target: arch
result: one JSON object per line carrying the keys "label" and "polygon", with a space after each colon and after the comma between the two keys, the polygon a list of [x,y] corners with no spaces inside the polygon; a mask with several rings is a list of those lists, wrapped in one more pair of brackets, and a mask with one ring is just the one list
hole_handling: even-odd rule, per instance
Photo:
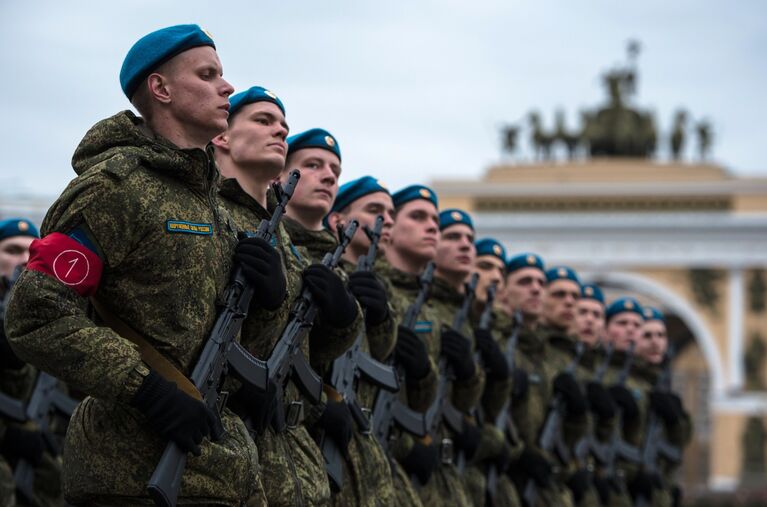
{"label": "arch", "polygon": [[694,335],[705,357],[712,378],[711,395],[715,399],[725,396],[725,376],[722,362],[715,339],[702,319],[686,300],[666,287],[646,277],[632,273],[624,272],[588,272],[583,274],[584,278],[626,287],[655,298],[662,302],[682,319]]}

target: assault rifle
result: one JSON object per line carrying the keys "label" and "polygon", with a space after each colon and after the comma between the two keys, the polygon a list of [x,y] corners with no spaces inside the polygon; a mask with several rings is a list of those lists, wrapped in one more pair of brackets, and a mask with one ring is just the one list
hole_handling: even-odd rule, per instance
{"label": "assault rifle", "polygon": [[[442,422],[455,434],[463,433],[465,421],[463,414],[453,406],[449,398],[449,389],[453,376],[446,357],[442,356],[439,361],[439,374],[436,397],[434,401],[425,414],[427,432],[432,440],[436,439]],[[457,331],[461,329],[468,318],[470,310],[473,303],[479,274],[474,273],[471,277],[469,282],[465,284],[464,298],[461,307],[454,317],[452,328]],[[460,471],[465,467],[465,454],[459,450],[456,455],[456,463]],[[452,459],[450,446],[444,446],[448,442],[443,441],[443,461]]]}
{"label": "assault rifle", "polygon": [[[224,379],[228,372],[228,358],[247,315],[253,294],[257,287],[251,286],[240,267],[235,267],[232,278],[224,294],[224,304],[209,337],[193,370],[190,379],[202,396],[202,400],[217,416],[211,436],[214,441],[223,437],[224,432],[220,417],[220,413],[225,404],[227,395],[220,390]],[[172,440],[167,445],[149,481],[147,488],[150,496],[156,505],[166,507],[175,506],[181,485],[181,479],[186,466],[187,456]],[[287,184],[283,189],[278,183],[273,186],[278,202],[270,220],[261,220],[256,232],[250,237],[257,237],[271,243],[300,176],[299,171],[293,170],[290,175]],[[266,377],[264,373],[262,386],[266,387]]]}
{"label": "assault rifle", "polygon": [[[52,415],[57,414],[69,418],[79,402],[65,394],[58,386],[58,379],[44,372],[40,372],[37,379],[29,401],[24,408],[24,418],[22,422],[30,421],[34,423],[34,427],[41,432],[47,449],[52,455],[60,455],[59,441],[49,428]],[[14,473],[16,488],[28,502],[34,502],[34,470],[33,465],[21,458],[16,465]]]}
{"label": "assault rifle", "polygon": [[[397,394],[389,391],[380,390],[378,394],[372,413],[373,425],[373,433],[388,456],[391,434],[394,423],[413,435],[417,437],[424,437],[426,433],[424,414],[413,410],[400,401]],[[434,262],[429,262],[419,278],[420,287],[417,296],[406,312],[401,325],[411,330],[415,329],[418,316],[428,297],[434,274],[435,266]]]}
{"label": "assault rifle", "polygon": [[[623,415],[621,407],[616,407],[617,411],[616,422],[610,440],[604,452],[599,452],[594,455],[602,465],[606,473],[606,477],[611,481],[614,487],[620,490],[624,490],[623,478],[619,473],[617,469],[617,463],[618,459],[632,463],[640,463],[641,459],[640,453],[638,449],[624,440],[622,436],[623,420]],[[630,342],[623,365],[616,383],[617,386],[624,387],[629,376],[635,353],[635,342]]]}
{"label": "assault rifle", "polygon": [[[559,393],[555,393],[550,402],[546,419],[539,438],[539,447],[545,452],[550,453],[556,449],[558,443],[563,444],[559,439],[562,431],[562,422],[565,410],[565,401]],[[530,479],[527,483],[523,495],[528,505],[537,505],[538,493],[538,489],[534,480]],[[581,342],[576,342],[574,356],[571,362],[564,371],[564,373],[574,374],[584,350],[584,344]]]}
{"label": "assault rifle", "polygon": [[[649,474],[654,475],[658,473],[658,461],[661,456],[675,464],[681,462],[682,456],[680,448],[671,444],[663,437],[664,427],[663,421],[654,410],[651,409],[643,448],[641,454],[641,466],[643,471]],[[663,369],[655,387],[658,391],[669,392],[671,387],[671,365],[674,353],[674,348],[670,345],[663,359]],[[649,505],[649,499],[641,496],[636,499],[637,506],[642,507]]]}
{"label": "assault rifle", "polygon": [[[358,335],[352,347],[334,361],[329,385],[324,386],[329,398],[339,402],[343,401],[349,409],[359,430],[365,434],[369,434],[371,430],[370,420],[366,411],[361,408],[356,396],[357,380],[361,378],[381,389],[393,392],[399,392],[399,381],[396,371],[393,367],[380,363],[361,350],[366,335],[363,328]],[[341,489],[343,482],[342,454],[334,440],[323,434],[320,439],[320,445],[331,486],[336,492]],[[360,256],[356,269],[359,273],[372,271],[383,225],[383,217],[379,215],[372,230],[367,227],[363,228],[371,243],[366,255]]]}
{"label": "assault rifle", "polygon": [[[513,442],[518,439],[517,431],[511,416],[512,404],[511,395],[510,395],[495,418],[494,425],[498,430],[502,432],[509,441]],[[505,357],[509,370],[512,375],[516,367],[516,350],[519,334],[523,326],[523,315],[520,311],[516,311],[514,315],[513,328],[506,345]],[[496,463],[490,463],[487,468],[486,473],[486,496],[490,505],[495,505],[499,472]]]}
{"label": "assault rifle", "polygon": [[[594,468],[589,466],[588,459],[591,454],[598,462],[604,462],[606,458],[607,452],[606,444],[602,444],[597,440],[594,425],[590,419],[590,426],[588,435],[583,437],[574,445],[574,458],[579,467],[585,468],[591,473]],[[614,351],[614,347],[613,343],[609,343],[605,349],[605,356],[603,361],[597,369],[592,381],[602,384],[612,357]]]}
{"label": "assault rifle", "polygon": [[[268,359],[263,361],[254,357],[241,345],[237,343],[231,349],[229,355],[229,363],[235,377],[267,393],[268,400],[264,404],[265,410],[272,410],[266,418],[277,432],[283,432],[288,425],[283,400],[288,381],[292,379],[303,395],[311,404],[320,403],[322,390],[322,379],[312,369],[301,350],[301,346],[311,330],[319,310],[309,289],[305,287],[293,305],[290,313],[291,317],[276,343]],[[339,243],[333,252],[327,252],[320,264],[334,270],[358,227],[358,222],[352,219],[345,229],[339,228]],[[245,423],[250,425],[250,420]]]}

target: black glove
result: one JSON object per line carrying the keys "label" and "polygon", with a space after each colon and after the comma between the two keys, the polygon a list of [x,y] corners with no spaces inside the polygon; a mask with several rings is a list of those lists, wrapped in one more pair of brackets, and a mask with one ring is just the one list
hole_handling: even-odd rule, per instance
{"label": "black glove", "polygon": [[471,378],[476,372],[470,341],[460,333],[449,328],[442,331],[441,338],[442,355],[446,357],[453,370],[456,380],[461,381]]}
{"label": "black glove", "polygon": [[586,390],[590,409],[599,419],[608,420],[615,416],[615,405],[608,391],[601,383],[594,381],[589,381],[586,386]]}
{"label": "black glove", "polygon": [[254,387],[249,384],[245,383],[228,398],[226,406],[229,408],[242,419],[247,422],[249,429],[260,435],[263,434],[277,410],[277,404],[282,400],[278,400],[276,394],[276,387],[274,383],[268,382],[266,391],[261,390]]}
{"label": "black glove", "polygon": [[479,349],[484,367],[487,372],[488,379],[496,381],[503,381],[509,378],[509,367],[504,355],[496,341],[494,340],[490,331],[477,328],[474,331],[478,350]]}
{"label": "black glove", "polygon": [[20,370],[26,363],[16,356],[7,340],[4,329],[4,323],[0,320],[0,369],[15,370]]}
{"label": "black glove", "polygon": [[665,424],[670,425],[678,423],[684,414],[680,411],[681,405],[677,397],[671,393],[661,391],[654,389],[650,393],[650,403],[652,410],[656,412],[663,420]]}
{"label": "black glove", "polygon": [[608,478],[595,475],[592,479],[596,491],[597,491],[600,501],[601,505],[610,505],[611,494],[612,490],[612,486],[610,481]]}
{"label": "black glove", "polygon": [[626,387],[619,385],[613,385],[608,390],[615,403],[622,411],[623,420],[633,420],[637,418],[639,413],[639,409],[634,397]]}
{"label": "black glove", "polygon": [[454,436],[454,445],[463,452],[467,461],[470,461],[479,446],[481,437],[481,431],[476,425],[464,422],[462,432]]}
{"label": "black glove", "polygon": [[389,315],[387,301],[387,296],[384,288],[372,272],[355,272],[349,275],[349,281],[348,286],[350,291],[366,311],[366,326],[375,326],[382,323]]}
{"label": "black glove", "polygon": [[0,453],[8,459],[12,461],[23,459],[33,465],[38,466],[42,461],[43,452],[46,448],[44,437],[40,431],[29,430],[15,426],[7,426],[3,441],[0,444]]}
{"label": "black glove", "polygon": [[574,376],[570,373],[563,372],[555,377],[553,387],[555,392],[561,394],[564,398],[567,408],[568,413],[572,415],[581,415],[585,413],[587,408],[587,402],[577,381]]}
{"label": "black glove", "polygon": [[532,480],[541,488],[545,488],[549,485],[552,473],[552,468],[549,462],[540,452],[529,447],[525,447],[517,462],[509,470],[518,472]]}
{"label": "black glove", "polygon": [[511,462],[511,454],[508,446],[505,442],[499,454],[495,457],[493,461],[499,473],[505,473],[508,469]]}
{"label": "black glove", "polygon": [[571,475],[566,484],[571,491],[576,505],[579,505],[590,485],[590,474],[585,468],[581,468]]}
{"label": "black glove", "polygon": [[253,295],[253,302],[268,310],[275,310],[280,307],[286,296],[286,281],[283,271],[282,262],[278,251],[266,241],[260,238],[253,237],[240,240],[235,248],[234,260],[241,267],[246,278],[255,288]]}
{"label": "black glove", "polygon": [[660,487],[660,479],[656,476],[640,470],[632,482],[628,484],[628,490],[635,502],[641,497],[650,502],[652,501],[653,490]]}
{"label": "black glove", "polygon": [[517,366],[513,372],[513,386],[511,396],[514,401],[518,401],[522,400],[526,397],[529,390],[529,374],[522,368]]}
{"label": "black glove", "polygon": [[416,335],[412,330],[400,325],[398,328],[398,333],[397,342],[395,348],[395,361],[402,366],[408,379],[419,380],[427,376],[430,370],[430,365],[428,353],[425,345]]}
{"label": "black glove", "polygon": [[354,425],[351,413],[345,402],[338,402],[329,400],[326,404],[325,408],[318,422],[321,428],[325,431],[325,435],[333,440],[339,448],[344,456],[347,456],[348,446],[352,438]]}
{"label": "black glove", "polygon": [[340,277],[326,266],[319,264],[314,264],[303,270],[303,280],[313,297],[325,322],[330,326],[341,329],[350,325],[357,316],[357,307],[355,298],[349,293]]}
{"label": "black glove", "polygon": [[191,452],[196,456],[202,454],[199,445],[205,436],[210,435],[216,423],[216,415],[203,403],[189,396],[177,388],[176,384],[166,380],[152,369],[149,374],[144,380],[132,400],[132,404],[146,416],[151,429],[165,439],[173,441],[185,452]]}
{"label": "black glove", "polygon": [[419,442],[415,442],[410,452],[405,458],[401,460],[401,464],[405,471],[410,475],[414,475],[422,485],[425,485],[429,480],[433,472],[439,465],[439,455],[437,446],[435,444],[425,445]]}

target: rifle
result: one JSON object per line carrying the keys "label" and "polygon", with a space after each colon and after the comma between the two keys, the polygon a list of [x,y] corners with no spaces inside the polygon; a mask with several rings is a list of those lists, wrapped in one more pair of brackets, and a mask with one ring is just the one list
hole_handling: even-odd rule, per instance
{"label": "rifle", "polygon": [[[558,444],[558,440],[560,436],[563,416],[565,409],[565,403],[563,397],[557,392],[550,400],[547,416],[542,429],[539,439],[539,447],[545,452],[551,453]],[[527,483],[523,495],[528,505],[536,505],[538,494],[538,489],[534,480],[530,479]],[[581,342],[576,342],[574,356],[571,362],[564,371],[564,373],[574,374],[584,350],[584,344]]]}
{"label": "rifle", "polygon": [[[232,279],[224,293],[224,305],[189,379],[202,394],[202,400],[217,416],[211,437],[213,441],[222,438],[224,432],[220,417],[228,395],[220,390],[228,370],[228,357],[247,315],[253,294],[257,288],[249,283],[240,267],[235,267]],[[181,485],[181,478],[186,465],[187,455],[172,441],[167,444],[147,486],[148,494],[158,506],[168,507],[176,505],[178,495]],[[272,185],[278,199],[278,203],[270,220],[262,219],[255,233],[248,236],[261,238],[271,243],[300,176],[299,171],[293,170],[290,175],[287,184],[283,189],[279,184]]]}
{"label": "rifle", "polygon": [[[513,441],[518,439],[516,427],[511,416],[512,405],[511,394],[502,407],[494,422],[494,426],[504,434],[509,441]],[[505,353],[505,358],[509,368],[509,372],[512,374],[516,367],[516,348],[520,331],[523,327],[523,315],[520,311],[516,311],[514,315],[514,319],[512,332],[508,340]],[[490,505],[494,505],[497,492],[497,484],[499,475],[499,471],[495,463],[490,463],[487,468],[486,473],[486,496]]]}
{"label": "rifle", "polygon": [[[599,442],[596,437],[595,430],[592,422],[588,435],[580,439],[574,446],[574,457],[576,462],[580,467],[584,467],[588,470],[594,468],[588,466],[588,456],[591,455],[599,462],[604,462],[606,458],[606,445]],[[614,347],[613,343],[609,343],[605,349],[605,357],[603,361],[597,369],[592,380],[597,383],[602,384],[614,351]]]}
{"label": "rifle", "polygon": [[[400,401],[396,393],[382,390],[378,393],[372,414],[373,424],[373,433],[388,456],[390,439],[394,423],[413,435],[417,437],[424,437],[426,433],[424,414],[413,410]],[[428,297],[433,278],[435,267],[434,262],[429,262],[419,278],[419,291],[414,301],[407,309],[401,325],[411,330],[415,329],[417,318]]]}
{"label": "rifle", "polygon": [[[60,446],[58,440],[49,429],[51,416],[56,413],[70,418],[79,402],[71,398],[58,388],[58,380],[45,372],[40,372],[37,379],[29,401],[24,408],[24,421],[31,421],[42,434],[47,449],[54,455],[60,455]],[[15,466],[14,477],[17,489],[28,502],[34,502],[34,470],[33,465],[21,458]]]}
{"label": "rifle", "polygon": [[[457,434],[463,432],[465,423],[463,414],[453,406],[449,399],[449,388],[453,375],[449,368],[447,357],[441,356],[439,362],[439,376],[435,400],[428,409],[425,415],[427,432],[432,440],[436,439],[442,422],[453,432]],[[467,319],[473,302],[478,281],[478,274],[474,273],[471,277],[469,282],[464,285],[465,289],[463,302],[459,311],[455,314],[452,326],[453,330],[460,330],[463,326]],[[465,467],[465,454],[459,450],[456,455],[456,463],[460,471]],[[450,448],[444,449],[448,441],[443,441],[443,460],[452,453]]]}
{"label": "rifle", "polygon": [[[658,473],[658,460],[661,456],[673,463],[681,462],[682,457],[680,448],[671,444],[663,437],[664,425],[662,420],[655,411],[651,410],[644,443],[641,454],[641,464],[643,471],[653,475]],[[670,345],[664,357],[662,372],[656,383],[656,389],[666,392],[671,390],[671,365],[674,353],[674,348]],[[635,500],[638,506],[642,507],[649,504],[649,500],[641,496]]]}
{"label": "rifle", "polygon": [[[602,464],[606,472],[606,476],[613,484],[617,489],[622,490],[624,486],[617,470],[617,460],[621,459],[628,462],[639,463],[641,459],[639,450],[624,440],[622,436],[623,416],[621,407],[617,407],[617,413],[615,426],[609,442],[604,452],[598,452],[595,456]],[[618,377],[617,385],[623,387],[627,380],[633,363],[635,348],[635,342],[630,342],[624,363]]]}
{"label": "rifle", "polygon": [[[360,431],[366,434],[370,433],[370,421],[367,414],[360,406],[356,396],[357,379],[362,377],[379,388],[392,392],[399,392],[399,379],[394,368],[376,361],[360,349],[366,336],[363,328],[358,335],[353,345],[342,355],[333,361],[330,383],[324,388],[329,397],[338,402],[343,401],[349,409]],[[342,453],[334,441],[323,434],[320,438],[320,447],[325,461],[325,465],[331,485],[335,491],[339,491],[343,483]],[[372,271],[383,225],[383,217],[379,215],[372,230],[367,227],[363,228],[371,243],[366,255],[360,257],[355,271],[362,272]]]}

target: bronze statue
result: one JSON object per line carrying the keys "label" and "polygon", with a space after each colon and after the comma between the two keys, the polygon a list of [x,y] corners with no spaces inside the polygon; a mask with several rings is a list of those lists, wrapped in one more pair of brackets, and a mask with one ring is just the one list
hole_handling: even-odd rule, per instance
{"label": "bronze statue", "polygon": [[672,158],[677,161],[681,158],[681,154],[684,147],[685,139],[685,131],[687,119],[687,114],[685,110],[679,109],[675,114],[670,141]]}
{"label": "bronze statue", "polygon": [[531,141],[535,150],[536,160],[551,160],[551,152],[553,143],[555,139],[554,135],[543,130],[540,114],[534,111],[529,113],[528,117],[531,128]]}
{"label": "bronze statue", "polygon": [[581,141],[581,133],[568,130],[565,124],[565,115],[563,110],[558,110],[556,113],[556,124],[554,138],[565,146],[568,156],[568,160],[572,161],[575,159],[578,146]]}
{"label": "bronze statue", "polygon": [[519,127],[512,125],[508,125],[502,129],[503,141],[503,150],[507,152],[511,155],[513,155],[517,148],[519,129]]}
{"label": "bronze statue", "polygon": [[705,161],[708,157],[708,155],[712,142],[712,128],[710,124],[707,120],[702,120],[697,124],[696,128],[698,140],[698,145],[699,157],[701,161]]}

